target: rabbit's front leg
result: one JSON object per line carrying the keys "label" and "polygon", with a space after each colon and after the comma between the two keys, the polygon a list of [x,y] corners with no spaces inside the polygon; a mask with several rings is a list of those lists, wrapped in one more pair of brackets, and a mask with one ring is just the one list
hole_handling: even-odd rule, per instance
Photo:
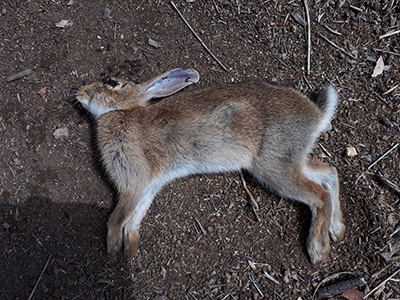
{"label": "rabbit's front leg", "polygon": [[[134,212],[138,202],[139,202],[139,197],[134,197],[131,193],[125,192],[127,193],[120,193],[118,203],[116,207],[110,217],[108,222],[108,226],[107,243],[108,253],[114,256],[118,253],[121,248],[124,241],[127,242],[127,237],[129,237],[129,233],[125,232],[124,229],[126,223],[129,218]],[[137,235],[137,244],[139,240],[138,232]],[[131,234],[133,239],[134,234]]]}
{"label": "rabbit's front leg", "polygon": [[124,242],[124,251],[126,256],[130,258],[134,256],[138,247],[139,239],[139,228],[140,224],[151,204],[157,192],[158,192],[165,182],[164,178],[161,175],[161,178],[156,179],[151,182],[144,191],[141,196],[137,198],[131,194],[121,194],[119,202],[117,206],[112,214],[108,223],[108,238],[107,236],[108,252],[112,255],[116,255]]}

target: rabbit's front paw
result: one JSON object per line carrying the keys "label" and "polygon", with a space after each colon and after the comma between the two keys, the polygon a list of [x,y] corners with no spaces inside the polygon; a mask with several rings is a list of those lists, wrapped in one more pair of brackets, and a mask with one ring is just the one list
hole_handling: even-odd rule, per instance
{"label": "rabbit's front paw", "polygon": [[123,238],[122,228],[119,226],[113,226],[109,225],[108,227],[107,244],[108,252],[110,255],[114,256],[118,253],[122,246]]}
{"label": "rabbit's front paw", "polygon": [[320,236],[310,236],[308,241],[308,245],[307,246],[309,255],[312,263],[315,264],[322,263],[326,261],[329,255],[330,249],[329,237],[328,236],[324,237]]}

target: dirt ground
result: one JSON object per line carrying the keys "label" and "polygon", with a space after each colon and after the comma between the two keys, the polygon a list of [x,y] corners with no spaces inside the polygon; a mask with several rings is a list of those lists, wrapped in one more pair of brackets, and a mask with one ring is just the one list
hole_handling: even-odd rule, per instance
{"label": "dirt ground", "polygon": [[[396,0],[310,1],[311,37],[311,73],[307,75],[307,36],[302,20],[306,19],[303,2],[274,0],[260,1],[225,0],[205,1],[196,0],[176,2],[177,7],[202,40],[228,70],[224,71],[206,51],[183,22],[169,1],[159,0],[100,1],[0,0],[0,246],[0,299],[250,299],[311,299],[319,283],[329,276],[341,273],[321,286],[353,278],[363,278],[367,285],[358,288],[364,295],[399,270],[400,226],[400,193],[386,184],[385,178],[398,187],[400,183],[399,147],[400,137],[400,86],[390,91],[400,83],[400,34],[380,36],[400,29],[400,3]],[[141,82],[176,67],[197,69],[201,77],[197,86],[260,79],[294,87],[311,96],[329,81],[335,85],[341,97],[336,117],[332,122],[332,130],[322,135],[312,154],[337,167],[341,183],[341,203],[347,228],[344,241],[333,243],[329,261],[322,265],[311,265],[305,246],[311,215],[307,207],[281,198],[262,187],[248,175],[244,175],[249,190],[259,203],[261,222],[256,222],[239,173],[194,176],[171,182],[158,194],[141,226],[141,241],[136,258],[128,262],[121,254],[114,258],[106,254],[106,222],[115,204],[116,195],[108,183],[99,162],[93,135],[93,121],[73,99],[73,89],[111,75]],[[400,272],[371,295],[370,299],[400,299]],[[31,68],[31,74],[8,83],[7,77]],[[381,55],[385,66],[382,74],[371,77]],[[55,26],[62,20],[71,21],[65,28]],[[45,87],[45,102],[37,92]],[[350,147],[358,152],[355,157],[348,153]],[[329,43],[320,34],[336,44],[341,50]],[[275,280],[267,279],[265,271]]]}

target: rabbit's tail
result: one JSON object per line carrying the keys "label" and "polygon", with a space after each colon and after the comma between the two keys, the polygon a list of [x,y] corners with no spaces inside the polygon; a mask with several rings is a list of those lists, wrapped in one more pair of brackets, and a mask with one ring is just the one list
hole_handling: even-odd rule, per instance
{"label": "rabbit's tail", "polygon": [[330,128],[330,123],[335,113],[338,102],[339,96],[336,90],[332,85],[329,85],[323,89],[315,100],[314,102],[323,113],[323,116],[319,124],[318,129],[319,133],[323,132]]}

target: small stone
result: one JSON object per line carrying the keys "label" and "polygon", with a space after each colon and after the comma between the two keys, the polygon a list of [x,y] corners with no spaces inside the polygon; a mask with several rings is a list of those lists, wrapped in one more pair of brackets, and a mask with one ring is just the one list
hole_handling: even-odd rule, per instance
{"label": "small stone", "polygon": [[68,128],[66,127],[63,127],[56,129],[53,135],[54,135],[55,138],[58,139],[62,137],[68,137]]}
{"label": "small stone", "polygon": [[358,155],[357,151],[355,147],[350,146],[346,148],[346,156],[351,157],[357,156]]}
{"label": "small stone", "polygon": [[149,37],[148,43],[149,45],[155,48],[159,48],[162,46],[157,42],[155,41],[150,38]]}
{"label": "small stone", "polygon": [[1,12],[4,16],[7,12],[7,9],[4,7],[4,9],[3,7]]}
{"label": "small stone", "polygon": [[73,26],[73,22],[68,20],[63,20],[59,22],[54,25],[59,28],[64,28]]}
{"label": "small stone", "polygon": [[161,270],[161,275],[164,280],[166,277],[166,270],[162,265]]}
{"label": "small stone", "polygon": [[101,18],[105,19],[109,19],[110,18],[111,10],[109,8],[105,8],[104,11],[103,17]]}

